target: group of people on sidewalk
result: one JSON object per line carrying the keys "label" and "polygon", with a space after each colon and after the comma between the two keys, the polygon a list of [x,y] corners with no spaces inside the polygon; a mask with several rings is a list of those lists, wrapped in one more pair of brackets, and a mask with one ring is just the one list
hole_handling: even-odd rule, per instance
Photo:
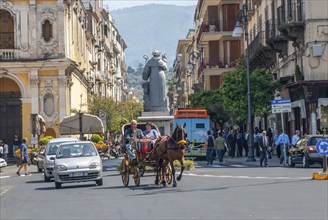
{"label": "group of people on sidewalk", "polygon": [[[215,156],[218,160],[221,165],[223,163],[223,159],[226,153],[229,158],[240,157],[245,156],[247,157],[249,152],[248,147],[249,138],[247,133],[245,136],[240,132],[232,129],[227,132],[215,130],[213,131],[209,130],[205,139],[205,143],[207,147],[206,154],[207,165],[212,165]],[[272,159],[272,154],[275,152],[277,156],[280,160],[280,164],[283,166],[286,165],[286,157],[288,150],[290,146],[295,144],[300,138],[300,131],[296,130],[291,140],[288,135],[280,130],[281,129],[276,130],[272,128],[269,128],[260,132],[256,126],[254,132],[254,143],[253,147],[255,154],[255,156],[260,158],[260,166],[268,167],[268,159]]]}

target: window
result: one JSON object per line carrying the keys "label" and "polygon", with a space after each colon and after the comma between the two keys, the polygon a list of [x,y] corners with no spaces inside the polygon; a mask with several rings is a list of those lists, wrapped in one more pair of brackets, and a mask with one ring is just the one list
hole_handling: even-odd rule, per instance
{"label": "window", "polygon": [[51,93],[47,93],[44,97],[44,101],[43,102],[44,106],[43,110],[44,108],[44,113],[49,117],[53,115],[54,111],[54,97]]}
{"label": "window", "polygon": [[5,10],[0,10],[0,49],[14,49],[14,22],[13,18],[9,12]]}
{"label": "window", "polygon": [[48,19],[44,21],[42,25],[42,36],[44,40],[44,41],[48,43],[53,37],[53,27],[51,22]]}
{"label": "window", "polygon": [[196,128],[202,129],[200,128],[205,128],[205,124],[203,123],[196,123]]}

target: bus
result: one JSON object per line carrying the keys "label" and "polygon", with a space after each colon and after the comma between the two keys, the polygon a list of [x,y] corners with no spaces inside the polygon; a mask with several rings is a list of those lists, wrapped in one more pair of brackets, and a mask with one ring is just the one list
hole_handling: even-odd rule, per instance
{"label": "bus", "polygon": [[206,109],[200,108],[178,108],[174,116],[174,128],[177,125],[182,125],[186,122],[186,127],[185,129],[187,133],[187,138],[190,143],[187,151],[186,149],[185,155],[186,159],[196,159],[197,157],[206,156],[205,139],[208,130],[210,130],[210,118]]}

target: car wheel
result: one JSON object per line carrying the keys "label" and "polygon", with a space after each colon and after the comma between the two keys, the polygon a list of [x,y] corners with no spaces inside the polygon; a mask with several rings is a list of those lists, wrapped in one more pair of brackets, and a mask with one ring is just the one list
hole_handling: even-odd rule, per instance
{"label": "car wheel", "polygon": [[310,165],[308,160],[305,155],[303,155],[302,160],[302,167],[306,168],[310,167]]}
{"label": "car wheel", "polygon": [[56,189],[60,189],[61,187],[61,183],[57,182],[55,182],[55,187]]}
{"label": "car wheel", "polygon": [[103,179],[98,179],[100,180],[96,180],[96,184],[99,186],[102,186],[103,184]]}
{"label": "car wheel", "polygon": [[44,175],[44,181],[46,182],[50,182],[50,178],[46,176],[45,172]]}
{"label": "car wheel", "polygon": [[295,163],[292,162],[292,158],[290,154],[288,157],[288,166],[291,167],[295,167]]}

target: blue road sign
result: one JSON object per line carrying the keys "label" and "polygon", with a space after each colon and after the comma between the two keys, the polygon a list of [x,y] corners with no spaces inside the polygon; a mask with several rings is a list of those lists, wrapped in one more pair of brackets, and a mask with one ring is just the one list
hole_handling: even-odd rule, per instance
{"label": "blue road sign", "polygon": [[328,155],[328,139],[323,139],[319,141],[318,141],[316,145],[316,149],[319,154],[324,155]]}
{"label": "blue road sign", "polygon": [[284,104],[291,103],[291,100],[289,99],[282,99],[278,100],[273,100],[272,99],[271,104]]}

